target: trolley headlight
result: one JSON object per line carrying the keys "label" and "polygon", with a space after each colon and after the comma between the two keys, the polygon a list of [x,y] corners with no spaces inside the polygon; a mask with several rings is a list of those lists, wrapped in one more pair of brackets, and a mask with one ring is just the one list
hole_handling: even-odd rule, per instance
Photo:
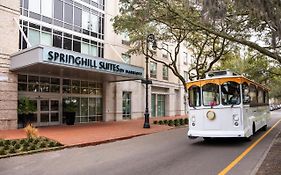
{"label": "trolley headlight", "polygon": [[215,112],[211,111],[208,111],[206,115],[209,120],[214,120],[216,116]]}
{"label": "trolley headlight", "polygon": [[195,116],[192,116],[191,121],[194,122],[195,122]]}
{"label": "trolley headlight", "polygon": [[233,115],[233,120],[236,121],[240,120],[239,119],[239,116],[236,114]]}
{"label": "trolley headlight", "polygon": [[196,119],[195,121],[195,116],[192,116],[191,119],[191,123],[193,127],[197,124],[195,124]]}

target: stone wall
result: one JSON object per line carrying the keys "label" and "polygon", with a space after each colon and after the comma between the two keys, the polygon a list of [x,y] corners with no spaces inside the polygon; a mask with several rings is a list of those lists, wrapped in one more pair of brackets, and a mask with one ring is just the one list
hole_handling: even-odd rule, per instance
{"label": "stone wall", "polygon": [[18,96],[17,89],[17,75],[9,71],[10,65],[10,55],[18,51],[18,46],[19,30],[17,26],[19,19],[19,14],[20,0],[1,0],[0,3],[0,130],[7,129],[17,129],[17,100]]}

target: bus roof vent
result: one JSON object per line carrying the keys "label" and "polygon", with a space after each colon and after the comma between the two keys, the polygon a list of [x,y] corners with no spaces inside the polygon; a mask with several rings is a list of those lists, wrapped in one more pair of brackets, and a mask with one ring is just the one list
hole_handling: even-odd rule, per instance
{"label": "bus roof vent", "polygon": [[223,70],[221,71],[213,71],[206,73],[206,78],[220,77],[229,76],[237,76],[238,74],[227,70]]}

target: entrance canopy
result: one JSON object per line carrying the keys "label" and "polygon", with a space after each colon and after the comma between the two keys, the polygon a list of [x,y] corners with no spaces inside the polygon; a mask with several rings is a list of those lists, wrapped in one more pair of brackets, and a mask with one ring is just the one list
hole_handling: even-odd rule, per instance
{"label": "entrance canopy", "polygon": [[11,66],[10,70],[15,72],[29,74],[37,74],[63,77],[76,78],[93,79],[103,81],[123,81],[143,79],[144,72],[143,68],[122,63],[106,59],[91,56],[67,50],[51,47],[43,46],[39,45],[39,46],[34,47],[23,50],[11,56]]}

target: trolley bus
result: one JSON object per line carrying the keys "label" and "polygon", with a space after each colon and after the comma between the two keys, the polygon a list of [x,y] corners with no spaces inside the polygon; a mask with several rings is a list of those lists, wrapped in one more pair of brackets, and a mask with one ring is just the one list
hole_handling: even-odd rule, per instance
{"label": "trolley bus", "polygon": [[266,130],[270,115],[269,104],[268,88],[235,73],[228,71],[214,71],[206,73],[206,78],[195,81],[188,82],[187,84],[189,101],[188,105],[189,111],[189,129],[187,134],[189,138],[193,138],[202,137],[206,140],[216,137],[243,137],[250,139],[255,132],[260,129]]}

